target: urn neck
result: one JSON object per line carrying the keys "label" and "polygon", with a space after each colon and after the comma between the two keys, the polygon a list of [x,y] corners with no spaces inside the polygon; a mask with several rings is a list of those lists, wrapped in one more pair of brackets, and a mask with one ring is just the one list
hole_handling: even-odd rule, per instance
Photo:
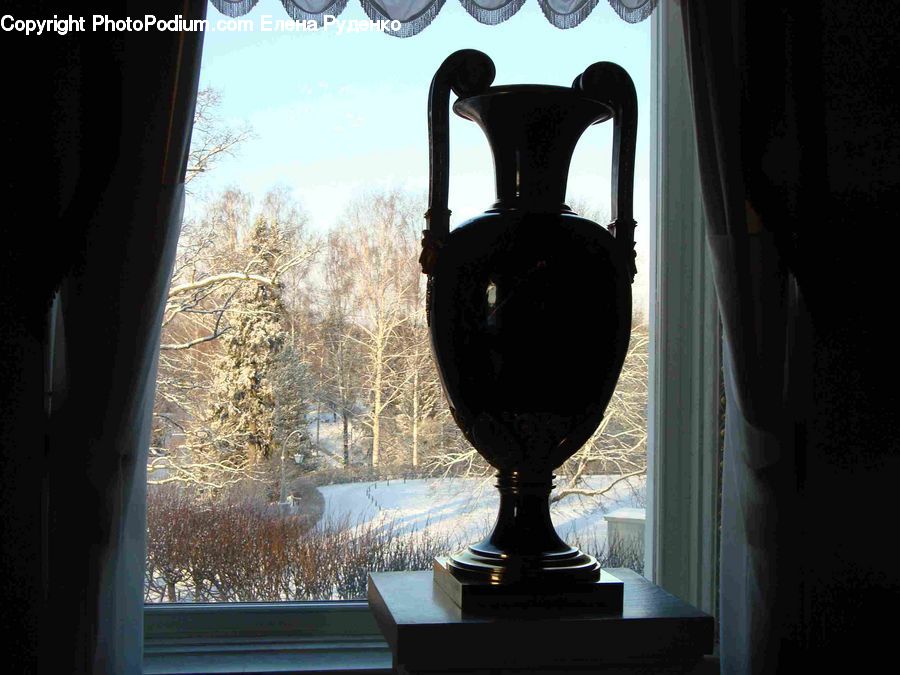
{"label": "urn neck", "polygon": [[516,85],[489,89],[487,93],[458,100],[453,109],[458,115],[476,122],[486,134],[492,151],[496,177],[497,207],[536,211],[559,212],[564,206],[569,167],[576,144],[590,124],[607,119],[612,115],[606,106],[570,88],[532,85]]}
{"label": "urn neck", "polygon": [[552,524],[548,499],[553,488],[553,474],[548,470],[529,475],[523,475],[518,472],[500,471],[497,475],[497,485],[500,495],[498,519],[489,538],[490,543],[499,549],[526,555],[537,555],[550,552],[566,551],[570,548],[559,538]]}

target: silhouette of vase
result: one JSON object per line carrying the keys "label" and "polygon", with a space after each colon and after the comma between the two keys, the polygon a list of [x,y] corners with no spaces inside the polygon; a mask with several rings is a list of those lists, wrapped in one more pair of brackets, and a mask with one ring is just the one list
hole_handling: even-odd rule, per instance
{"label": "silhouette of vase", "polygon": [[[581,448],[597,429],[615,388],[629,342],[631,325],[631,284],[634,272],[632,201],[636,106],[633,83],[621,67],[605,62],[590,66],[571,88],[535,85],[490,86],[495,72],[491,60],[479,52],[465,50],[451,55],[436,73],[429,98],[431,193],[421,261],[428,280],[427,312],[433,353],[454,418],[471,445],[496,469],[500,501],[497,523],[487,538],[450,557],[448,568],[455,577],[504,584],[531,582],[547,585],[598,580],[601,571],[596,559],[563,542],[550,520],[549,500],[554,470]],[[495,163],[497,200],[491,209],[450,231],[447,204],[448,107],[450,90],[460,95],[452,110],[481,126],[489,142]],[[577,215],[564,203],[570,159],[580,137],[590,125],[608,120],[614,123],[612,223],[608,228]]]}

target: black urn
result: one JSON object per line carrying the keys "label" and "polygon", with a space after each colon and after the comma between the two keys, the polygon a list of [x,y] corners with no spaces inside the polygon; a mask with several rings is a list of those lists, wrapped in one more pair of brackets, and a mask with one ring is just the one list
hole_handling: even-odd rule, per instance
{"label": "black urn", "polygon": [[[633,82],[622,68],[609,62],[591,65],[570,88],[538,85],[492,86],[494,65],[483,53],[466,49],[447,58],[434,76],[429,97],[431,184],[421,263],[428,278],[427,312],[433,353],[455,420],[475,449],[496,469],[500,501],[497,523],[488,538],[450,556],[447,566],[456,579],[503,585],[563,586],[600,579],[598,561],[566,543],[557,535],[550,518],[549,501],[554,471],[590,438],[603,418],[625,358],[631,330],[631,284],[635,273],[632,201],[637,111]],[[487,211],[449,232],[448,189],[448,109],[451,90],[458,95],[453,112],[480,125],[493,151],[498,201]],[[564,202],[569,165],[576,143],[590,124],[613,122],[612,223],[605,227],[575,214]]]}

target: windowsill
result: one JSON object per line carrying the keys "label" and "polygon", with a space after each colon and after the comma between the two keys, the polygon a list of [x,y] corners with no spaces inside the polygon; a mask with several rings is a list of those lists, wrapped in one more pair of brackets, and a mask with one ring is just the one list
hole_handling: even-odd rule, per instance
{"label": "windowsill", "polygon": [[337,642],[307,641],[302,642],[231,638],[202,644],[168,643],[164,645],[149,644],[145,647],[144,662],[144,673],[148,675],[164,675],[194,673],[216,674],[235,673],[304,673],[352,673],[360,675],[387,675],[391,673],[391,654],[384,641],[361,641],[354,643],[344,639]]}
{"label": "windowsill", "polygon": [[[249,603],[197,605],[191,604],[147,605],[145,611],[146,635],[143,672],[147,675],[183,675],[194,673],[214,675],[236,673],[309,675],[315,673],[343,673],[357,675],[392,675],[392,657],[388,646],[378,631],[366,602],[335,602],[331,603]],[[689,672],[695,675],[709,675],[720,672],[716,646],[715,655],[705,657]]]}
{"label": "windowsill", "polygon": [[380,675],[391,673],[391,655],[365,602],[318,602],[314,603],[247,603],[147,605],[145,609],[145,633],[144,672],[150,675],[197,673],[355,673],[361,675]]}
{"label": "windowsill", "polygon": [[200,644],[186,644],[146,645],[144,657],[144,673],[148,675],[181,675],[189,673],[221,674],[230,673],[304,673],[351,673],[361,675],[390,675],[391,653],[383,641],[362,641],[352,644],[345,640],[334,643],[315,641],[302,642],[242,639],[232,639]]}

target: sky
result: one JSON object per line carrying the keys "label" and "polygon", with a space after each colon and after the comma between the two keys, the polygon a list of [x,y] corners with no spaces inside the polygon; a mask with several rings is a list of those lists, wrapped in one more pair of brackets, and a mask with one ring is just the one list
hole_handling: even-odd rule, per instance
{"label": "sky", "polygon": [[[339,34],[333,28],[326,32],[260,32],[263,14],[282,20],[288,17],[279,0],[262,0],[245,18],[254,20],[256,31],[206,32],[200,86],[212,86],[222,92],[221,118],[230,125],[250,124],[255,136],[195,185],[186,209],[188,218],[200,212],[205,198],[227,186],[237,186],[258,199],[271,187],[286,186],[309,214],[313,229],[323,232],[334,225],[349,202],[369,192],[394,187],[427,194],[428,164],[426,103],[431,77],[445,57],[457,49],[472,48],[486,52],[496,64],[495,84],[536,83],[568,86],[591,62],[614,61],[629,71],[638,92],[639,119],[635,188],[635,211],[639,252],[646,261],[649,203],[650,20],[634,25],[623,22],[603,0],[579,27],[562,31],[548,23],[535,0],[528,0],[516,16],[497,26],[480,25],[454,0],[448,0],[435,21],[416,36],[400,39],[376,32]],[[492,157],[484,135],[474,123],[451,115],[450,202],[454,225],[489,209],[495,198]],[[607,213],[610,199],[611,122],[590,128],[576,149],[569,175],[568,199],[575,199]],[[356,0],[351,0],[339,19],[368,19]],[[211,20],[225,18],[210,4],[207,17]]]}

